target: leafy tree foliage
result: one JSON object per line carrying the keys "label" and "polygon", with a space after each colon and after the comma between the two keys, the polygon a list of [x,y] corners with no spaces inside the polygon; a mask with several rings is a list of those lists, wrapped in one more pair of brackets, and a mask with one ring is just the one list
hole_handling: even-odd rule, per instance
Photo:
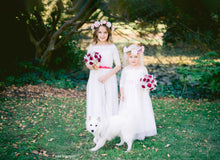
{"label": "leafy tree foliage", "polygon": [[89,18],[98,7],[100,0],[40,0],[33,0],[35,1],[24,0],[24,9],[20,13],[17,19],[24,22],[26,26],[28,33],[30,41],[34,44],[36,50],[35,54],[35,58],[40,60],[41,64],[45,65],[45,64],[50,62],[52,54],[58,49],[64,45],[74,34],[80,32],[80,28]]}
{"label": "leafy tree foliage", "polygon": [[127,22],[136,20],[140,21],[139,26],[141,27],[145,27],[150,24],[155,26],[155,30],[157,29],[156,26],[159,22],[167,25],[167,31],[164,37],[165,42],[176,42],[180,40],[180,39],[184,41],[193,40],[189,34],[196,36],[199,40],[203,38],[204,39],[216,44],[216,46],[220,44],[219,40],[220,38],[220,1],[210,0],[193,1],[191,0],[136,0],[119,0],[121,1],[113,0],[109,0],[108,9],[104,10],[106,14],[112,17],[116,17]]}

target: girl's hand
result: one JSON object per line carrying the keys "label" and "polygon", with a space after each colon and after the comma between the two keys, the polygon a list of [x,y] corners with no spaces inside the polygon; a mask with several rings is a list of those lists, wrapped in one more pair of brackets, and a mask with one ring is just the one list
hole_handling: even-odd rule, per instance
{"label": "girl's hand", "polygon": [[94,63],[93,68],[96,70],[100,69],[99,68],[99,66],[95,64]]}
{"label": "girl's hand", "polygon": [[107,77],[105,76],[103,76],[99,78],[99,82],[104,83],[107,79]]}
{"label": "girl's hand", "polygon": [[87,68],[91,70],[95,69],[92,67],[94,66],[87,65],[86,66]]}
{"label": "girl's hand", "polygon": [[121,95],[120,99],[122,99],[120,100],[124,102],[124,95]]}
{"label": "girl's hand", "polygon": [[92,65],[94,66],[88,65],[86,65],[87,68],[91,70],[98,70],[99,68],[99,66],[97,65]]}

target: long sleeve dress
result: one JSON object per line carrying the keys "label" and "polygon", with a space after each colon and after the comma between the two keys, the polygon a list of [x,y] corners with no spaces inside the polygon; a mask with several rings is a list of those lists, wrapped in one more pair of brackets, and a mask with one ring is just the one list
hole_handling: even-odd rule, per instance
{"label": "long sleeve dress", "polygon": [[117,82],[116,75],[111,76],[106,82],[102,83],[97,80],[102,76],[108,74],[112,69],[113,65],[120,66],[121,64],[118,51],[115,45],[111,44],[112,45],[90,45],[88,49],[88,53],[89,52],[95,51],[102,55],[102,59],[99,65],[102,66],[97,70],[90,70],[89,79],[88,78],[87,89],[87,102],[86,106],[87,110],[86,115],[88,119],[88,117],[95,118],[100,118],[106,120],[111,116],[117,114],[118,112],[118,87]]}
{"label": "long sleeve dress", "polygon": [[146,137],[153,136],[157,134],[156,125],[151,100],[148,92],[142,89],[140,85],[140,78],[144,75],[148,73],[147,69],[143,66],[139,66],[141,67],[130,69],[132,68],[124,68],[122,72],[120,83],[120,88],[121,86],[124,90],[124,101],[121,101],[119,115],[123,114],[126,118],[127,116],[126,121],[129,121],[131,129],[133,129],[135,134],[134,140],[137,139],[142,140]]}

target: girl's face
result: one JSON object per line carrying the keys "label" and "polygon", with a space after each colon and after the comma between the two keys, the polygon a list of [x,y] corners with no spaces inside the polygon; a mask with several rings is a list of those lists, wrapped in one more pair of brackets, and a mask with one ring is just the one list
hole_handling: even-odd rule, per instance
{"label": "girl's face", "polygon": [[107,42],[108,37],[108,33],[106,27],[104,26],[100,26],[97,33],[98,40],[101,42]]}
{"label": "girl's face", "polygon": [[128,61],[129,65],[134,66],[135,66],[139,65],[139,61],[140,55],[129,55],[128,57]]}

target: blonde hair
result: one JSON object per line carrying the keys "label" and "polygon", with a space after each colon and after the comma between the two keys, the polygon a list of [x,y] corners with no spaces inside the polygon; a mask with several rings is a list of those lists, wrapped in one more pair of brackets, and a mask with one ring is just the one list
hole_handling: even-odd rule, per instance
{"label": "blonde hair", "polygon": [[93,34],[93,43],[96,44],[98,43],[98,38],[97,34],[99,30],[100,26],[104,26],[106,29],[108,33],[108,35],[107,42],[112,43],[113,43],[112,36],[112,30],[105,25],[100,25],[99,27],[95,28],[95,30]]}
{"label": "blonde hair", "polygon": [[135,55],[139,55],[139,65],[144,66],[144,46],[140,46],[139,44],[132,44],[127,47],[124,47],[123,50],[123,67],[125,67],[130,64],[128,62],[128,57],[129,57],[131,53],[129,54],[127,53],[132,52],[134,52]]}

